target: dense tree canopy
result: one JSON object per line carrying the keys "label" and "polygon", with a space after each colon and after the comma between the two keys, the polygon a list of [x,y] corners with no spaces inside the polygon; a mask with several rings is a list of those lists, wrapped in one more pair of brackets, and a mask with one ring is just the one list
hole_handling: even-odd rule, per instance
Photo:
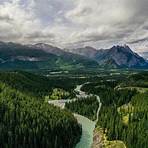
{"label": "dense tree canopy", "polygon": [[79,100],[73,102],[67,103],[66,104],[66,108],[67,108],[73,112],[80,114],[92,120],[96,120],[97,116],[96,117],[97,110],[99,106],[99,104],[95,96],[93,96],[86,98],[82,98]]}
{"label": "dense tree canopy", "polygon": [[38,148],[42,147],[46,148],[69,148],[74,147],[79,140],[81,133],[81,128],[77,121],[71,113],[65,110],[62,110],[46,103],[42,102],[38,99],[25,95],[14,89],[12,89],[5,85],[1,83],[0,84],[0,140],[0,147],[5,148]]}
{"label": "dense tree canopy", "polygon": [[97,125],[102,128],[104,132],[107,136],[108,140],[122,140],[126,144],[128,148],[147,148],[148,144],[148,133],[147,135],[148,127],[148,92],[143,93],[139,93],[135,90],[134,89],[130,89],[131,86],[142,87],[147,90],[146,88],[147,86],[148,81],[148,77],[147,73],[138,73],[140,74],[131,75],[127,80],[122,82],[122,86],[128,86],[128,89],[117,89],[116,86],[120,84],[119,83],[115,83],[115,81],[105,82],[102,80],[102,82],[97,82],[84,85],[83,90],[100,96],[102,104],[103,104],[100,111],[99,118]]}

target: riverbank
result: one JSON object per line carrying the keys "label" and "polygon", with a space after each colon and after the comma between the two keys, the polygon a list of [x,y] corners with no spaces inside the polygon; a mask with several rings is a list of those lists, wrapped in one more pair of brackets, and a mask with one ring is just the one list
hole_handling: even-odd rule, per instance
{"label": "riverbank", "polygon": [[[87,94],[83,91],[81,91],[81,89],[84,85],[90,83],[88,82],[85,83],[76,87],[75,91],[78,92],[77,97],[78,98],[86,98],[91,96],[95,96],[99,104],[99,105],[96,116],[96,120],[94,121],[92,121],[83,116],[80,116],[83,118],[78,119],[78,120],[82,126],[82,136],[80,141],[76,146],[76,148],[102,148],[103,144],[103,139],[101,138],[102,134],[100,133],[101,134],[94,132],[96,131],[95,127],[97,123],[99,118],[99,114],[101,109],[102,104],[99,96],[91,94]],[[99,142],[99,146],[98,143],[97,146],[95,142]],[[95,137],[95,133],[97,134]],[[84,117],[84,122],[83,120]],[[91,123],[90,125],[88,124]],[[87,120],[89,121],[86,121]]]}
{"label": "riverbank", "polygon": [[85,117],[78,114],[73,113],[75,114],[74,115],[77,119],[78,123],[82,125],[82,135],[80,141],[76,146],[76,148],[91,148],[93,143],[93,133],[95,128],[96,122],[97,124],[99,114],[102,104],[100,100],[100,97],[96,95],[91,94],[87,94],[83,91],[81,91],[81,89],[83,86],[84,85],[90,83],[88,82],[85,83],[81,85],[77,85],[77,86],[74,91],[77,93],[76,98],[71,100],[49,100],[48,103],[51,104],[52,104],[59,107],[63,109],[65,108],[65,103],[72,102],[78,100],[82,98],[85,98],[95,96],[99,104],[96,116],[96,120],[94,121],[91,120]]}

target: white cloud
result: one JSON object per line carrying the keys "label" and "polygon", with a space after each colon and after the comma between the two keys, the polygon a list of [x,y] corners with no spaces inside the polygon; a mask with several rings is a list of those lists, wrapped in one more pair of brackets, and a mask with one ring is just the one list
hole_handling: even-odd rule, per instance
{"label": "white cloud", "polygon": [[0,40],[7,41],[11,41],[29,43],[40,42],[44,42],[55,45],[64,47],[81,46],[89,45],[98,47],[98,48],[111,46],[113,44],[120,44],[129,43],[134,49],[134,47],[139,50],[143,49],[145,50],[148,45],[148,17],[147,19],[148,13],[147,9],[148,7],[148,0],[82,0],[18,0],[1,0],[0,5]]}

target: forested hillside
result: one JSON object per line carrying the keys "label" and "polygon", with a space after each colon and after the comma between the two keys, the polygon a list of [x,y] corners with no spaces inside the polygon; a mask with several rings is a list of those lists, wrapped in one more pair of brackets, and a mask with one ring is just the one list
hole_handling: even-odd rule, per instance
{"label": "forested hillside", "polygon": [[71,93],[70,94],[70,95],[74,96],[73,91],[73,90],[76,84],[79,83],[83,83],[84,80],[82,78],[82,80],[78,78],[68,78],[67,76],[63,77],[59,76],[55,77],[47,77],[39,75],[34,74],[29,72],[19,71],[11,71],[7,72],[0,72],[0,82],[1,82],[5,83],[13,88],[14,88],[22,92],[26,93],[30,95],[43,97],[46,95],[50,95],[53,89],[56,88],[60,88],[65,90]]}
{"label": "forested hillside", "polygon": [[144,71],[144,72],[137,73],[130,75],[129,75],[127,79],[129,79],[127,81],[123,81],[120,85],[120,87],[127,87],[125,86],[129,87],[127,86],[135,87],[144,88],[148,88],[148,71]]}
{"label": "forested hillside", "polygon": [[81,133],[81,126],[77,122],[77,121],[71,113],[65,110],[62,110],[40,100],[34,97],[27,96],[27,94],[20,93],[18,90],[9,87],[3,83],[0,82],[0,139],[0,147],[5,148],[42,148],[40,147],[47,148],[70,148],[74,147],[77,142],[79,141]]}
{"label": "forested hillside", "polygon": [[95,96],[91,96],[93,97],[89,97],[86,99],[87,98],[82,98],[79,100],[72,102],[66,103],[65,107],[66,105],[66,109],[67,108],[71,111],[77,113],[86,117],[92,120],[96,120],[97,116],[96,115],[99,104]]}
{"label": "forested hillside", "polygon": [[[148,77],[147,72],[129,75],[126,80],[120,83],[116,83],[116,81],[112,81],[108,82],[105,80],[99,82],[87,84],[82,87],[83,91],[86,91],[90,93],[93,93],[100,96],[102,104],[97,125],[99,128],[103,130],[103,134],[106,136],[108,141],[121,140],[123,141],[128,148],[147,148],[148,144],[148,133],[147,135],[148,129],[148,109],[147,111],[148,105],[148,94],[147,89]],[[140,90],[142,89],[143,91]],[[106,141],[105,144],[106,146]]]}

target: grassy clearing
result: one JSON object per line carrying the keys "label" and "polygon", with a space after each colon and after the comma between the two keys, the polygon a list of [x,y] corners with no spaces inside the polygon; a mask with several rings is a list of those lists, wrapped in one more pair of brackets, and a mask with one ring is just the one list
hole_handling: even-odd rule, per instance
{"label": "grassy clearing", "polygon": [[129,104],[125,104],[120,107],[117,109],[120,114],[121,114],[121,113],[126,115],[128,113],[132,113],[134,109],[134,108],[131,103],[127,103]]}
{"label": "grassy clearing", "polygon": [[101,142],[98,144],[103,146],[101,147],[108,148],[126,148],[126,146],[123,141],[117,140],[115,140],[111,141],[107,140],[106,132],[107,132],[106,130],[104,134],[103,131],[103,129],[98,127],[97,129],[96,127],[97,134],[98,132],[98,137],[100,138],[99,141]]}
{"label": "grassy clearing", "polygon": [[105,144],[105,148],[126,148],[125,144],[121,141],[119,140],[115,140],[117,141],[107,141],[106,146]]}
{"label": "grassy clearing", "polygon": [[132,114],[134,110],[134,108],[131,103],[127,103],[129,104],[125,104],[120,107],[119,106],[117,110],[118,112],[122,117],[122,120],[125,125],[128,125],[129,120],[129,116],[132,115]]}

